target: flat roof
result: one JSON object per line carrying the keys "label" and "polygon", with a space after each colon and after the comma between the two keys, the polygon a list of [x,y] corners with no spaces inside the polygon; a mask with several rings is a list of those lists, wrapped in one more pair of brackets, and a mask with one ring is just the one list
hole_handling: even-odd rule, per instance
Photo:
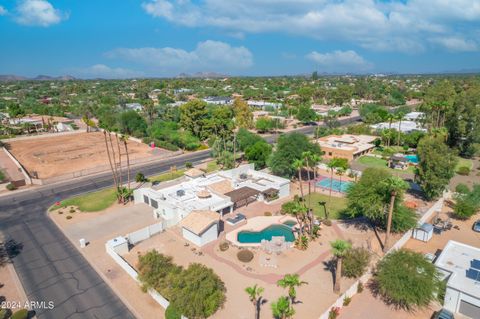
{"label": "flat roof", "polygon": [[342,150],[349,151],[356,153],[365,151],[374,147],[375,145],[371,143],[378,137],[369,135],[358,135],[345,134],[341,135],[331,135],[319,138],[317,141],[321,148],[326,148]]}
{"label": "flat roof", "polygon": [[480,248],[461,243],[456,241],[450,240],[446,245],[435,263],[437,267],[451,274],[447,284],[450,287],[477,298],[480,298],[480,281],[472,279],[471,276],[466,275],[470,273],[474,260],[480,260]]}

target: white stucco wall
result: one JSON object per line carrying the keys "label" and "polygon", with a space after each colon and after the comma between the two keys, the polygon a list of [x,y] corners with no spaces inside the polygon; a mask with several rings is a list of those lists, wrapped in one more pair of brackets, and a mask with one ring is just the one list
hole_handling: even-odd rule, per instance
{"label": "white stucco wall", "polygon": [[461,300],[463,300],[467,302],[476,306],[480,307],[480,298],[478,298],[468,295],[457,290],[447,286],[444,303],[444,308],[454,313],[458,313],[459,311]]}
{"label": "white stucco wall", "polygon": [[200,247],[204,245],[217,239],[218,237],[218,223],[217,223],[215,224],[214,224],[209,228],[200,236],[198,236],[184,227],[182,229],[182,234],[184,238],[196,245]]}
{"label": "white stucco wall", "polygon": [[282,185],[279,190],[279,198],[283,198],[286,197],[290,195],[290,183],[285,183],[287,184]]}

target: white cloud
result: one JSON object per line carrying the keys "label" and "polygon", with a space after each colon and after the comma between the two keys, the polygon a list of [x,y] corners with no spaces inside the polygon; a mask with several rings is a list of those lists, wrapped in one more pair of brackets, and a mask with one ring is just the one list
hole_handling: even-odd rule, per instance
{"label": "white cloud", "polygon": [[79,68],[72,70],[74,74],[78,74],[80,77],[93,78],[104,78],[115,79],[132,78],[139,77],[143,75],[143,73],[128,69],[122,68],[113,68],[103,64],[97,64],[84,68]]}
{"label": "white cloud", "polygon": [[355,52],[356,51],[350,50],[344,51],[336,50],[336,51],[325,53],[320,53],[316,51],[309,53],[306,57],[310,60],[314,62],[324,70],[329,71],[365,71],[373,67],[373,65]]}
{"label": "white cloud", "polygon": [[8,11],[2,6],[0,4],[0,16],[6,15]]}
{"label": "white cloud", "polygon": [[198,43],[194,50],[188,51],[183,49],[166,47],[162,48],[153,48],[149,47],[141,48],[119,48],[106,53],[107,57],[121,59],[142,64],[153,67],[159,68],[163,71],[186,71],[190,72],[199,71],[221,71],[221,72],[238,69],[244,69],[253,65],[253,57],[250,51],[246,48],[242,46],[238,47],[233,47],[227,43],[216,41],[209,40]]}
{"label": "white cloud", "polygon": [[19,24],[33,26],[39,26],[46,27],[55,24],[57,24],[63,20],[68,18],[68,15],[57,9],[55,9],[51,3],[45,0],[23,0],[18,3],[16,10],[16,15],[15,19]]}
{"label": "white cloud", "polygon": [[[466,33],[473,32],[480,19],[480,0],[393,0],[389,1],[361,0],[238,0],[234,1],[216,0],[205,0],[200,2],[188,0],[144,0],[142,6],[146,13],[179,25],[191,27],[214,27],[225,30],[229,34],[243,33],[282,32],[316,38],[320,40],[336,40],[349,41],[368,49],[410,52],[423,51],[429,43],[428,38],[435,37],[450,37],[457,33]],[[475,37],[467,34],[470,39]]]}
{"label": "white cloud", "polygon": [[444,37],[432,38],[431,41],[432,42],[444,47],[445,48],[450,51],[466,52],[473,51],[477,51],[478,49],[478,44],[475,42],[471,40],[467,40],[461,37],[453,36],[451,37]]}

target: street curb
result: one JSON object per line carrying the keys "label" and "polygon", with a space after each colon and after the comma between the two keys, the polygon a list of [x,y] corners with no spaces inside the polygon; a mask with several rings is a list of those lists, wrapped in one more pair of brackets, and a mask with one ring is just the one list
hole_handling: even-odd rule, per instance
{"label": "street curb", "polygon": [[49,218],[61,232],[70,242],[75,248],[83,257],[108,286],[112,291],[124,304],[132,313],[136,318],[141,319],[142,318],[135,309],[122,294],[119,294],[117,290],[113,286],[108,279],[98,267],[90,262],[83,252],[71,238],[65,234],[65,233],[62,229],[53,218],[50,217],[50,212],[46,211],[47,218]]}

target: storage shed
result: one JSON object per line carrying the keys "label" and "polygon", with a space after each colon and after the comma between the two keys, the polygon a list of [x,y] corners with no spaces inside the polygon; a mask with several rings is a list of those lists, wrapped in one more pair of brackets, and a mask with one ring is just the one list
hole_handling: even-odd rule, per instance
{"label": "storage shed", "polygon": [[427,223],[423,223],[422,225],[414,229],[413,232],[412,237],[418,240],[422,241],[427,242],[432,238],[433,234],[433,230],[434,228],[432,224]]}

